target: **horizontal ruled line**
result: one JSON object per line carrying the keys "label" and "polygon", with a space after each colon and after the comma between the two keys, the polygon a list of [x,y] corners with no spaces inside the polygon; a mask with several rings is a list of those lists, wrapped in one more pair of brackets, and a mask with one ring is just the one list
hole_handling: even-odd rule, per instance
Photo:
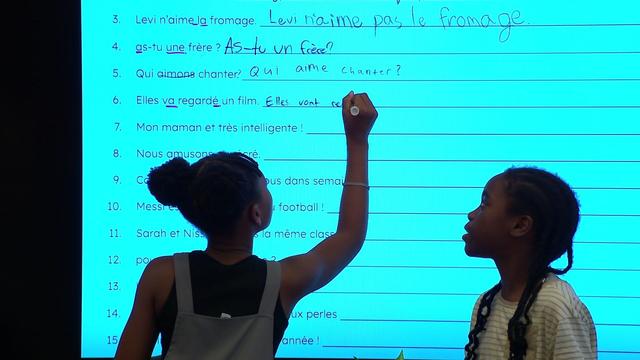
{"label": "horizontal ruled line", "polygon": [[390,346],[384,345],[323,345],[323,347],[332,348],[371,348],[394,349],[417,349],[440,350],[463,350],[463,347],[448,347],[426,346],[408,346],[404,345],[394,346],[388,345]]}
{"label": "horizontal ruled line", "polygon": [[495,270],[495,266],[435,266],[413,265],[348,265],[347,268],[390,268],[413,269],[463,269],[486,270]]}
{"label": "horizontal ruled line", "polygon": [[[367,242],[423,242],[446,243],[462,243],[462,239],[390,239],[372,238],[368,238],[364,240]],[[640,245],[640,242],[609,241],[573,241],[573,244],[581,244],[604,245]]]}
{"label": "horizontal ruled line", "polygon": [[[495,270],[495,266],[440,266],[418,265],[350,265],[346,268],[365,268],[388,269],[462,269],[485,270]],[[589,271],[612,272],[640,272],[640,269],[622,269],[600,268],[572,268],[571,271]]]}
{"label": "horizontal ruled line", "polygon": [[[457,320],[435,319],[376,319],[354,318],[344,318],[339,321],[352,322],[405,322],[428,323],[457,323],[468,324],[470,320]],[[632,323],[595,323],[596,326],[605,327],[640,327],[640,324]]]}
{"label": "horizontal ruled line", "polygon": [[[394,296],[399,295],[422,296],[471,296],[476,297],[480,296],[480,293],[456,293],[418,292],[378,292],[356,291],[317,291],[313,294],[334,295],[392,295]],[[623,299],[640,300],[640,296],[628,296],[606,295],[579,295],[580,298],[589,298],[612,299]]]}
{"label": "horizontal ruled line", "polygon": [[366,82],[424,82],[451,83],[470,82],[474,83],[481,82],[627,82],[625,81],[633,82],[640,81],[640,78],[585,78],[563,79],[555,79],[551,78],[547,79],[416,79],[394,78],[360,79],[349,78],[339,79],[315,79],[307,78],[303,79],[299,78],[291,79],[293,78],[243,78],[242,81],[259,82],[351,82],[355,81]]}
{"label": "horizontal ruled line", "polygon": [[[330,348],[338,348],[369,349],[396,349],[437,350],[453,350],[460,351],[464,349],[463,347],[448,347],[426,346],[418,346],[396,345],[398,346],[390,345],[322,345],[323,347]],[[640,354],[640,351],[613,350],[598,350],[597,353],[604,353],[627,354]]]}
{"label": "horizontal ruled line", "polygon": [[[607,137],[640,136],[640,133],[457,133],[453,132],[449,133],[445,132],[440,133],[430,132],[426,133],[422,132],[371,132],[369,136],[453,136],[492,136],[505,137],[512,136],[516,137],[519,136],[542,137],[546,136],[557,137],[567,136],[568,137]],[[340,136],[344,136],[345,132],[307,132],[306,135],[319,135]]]}
{"label": "horizontal ruled line", "polygon": [[[359,348],[368,349],[405,349],[428,350],[453,350],[460,351],[464,349],[463,347],[448,347],[426,346],[415,346],[399,345],[395,346],[391,345],[322,345],[323,347],[330,348],[346,348],[361,349]],[[613,350],[598,350],[597,353],[604,353],[627,354],[640,354],[640,351]]]}
{"label": "horizontal ruled line", "polygon": [[437,350],[463,350],[463,347],[448,347],[426,346],[410,346],[402,345],[396,346],[374,345],[322,345],[323,347],[328,348],[370,348],[393,349],[414,349]]}
{"label": "horizontal ruled line", "polygon": [[[424,162],[463,163],[640,163],[640,160],[574,160],[570,159],[558,160],[526,159],[370,159],[369,162]],[[345,162],[347,159],[331,159],[309,158],[265,158],[264,161],[283,162]]]}
{"label": "horizontal ruled line", "polygon": [[629,296],[603,295],[579,295],[579,297],[584,298],[591,298],[610,299],[640,299],[640,296]]}
{"label": "horizontal ruled line", "polygon": [[[503,28],[503,25],[470,25],[462,27],[435,25],[403,25],[399,26],[389,25],[367,25],[363,24],[358,26],[352,26],[348,25],[342,26],[320,25],[300,25],[286,24],[270,25],[264,24],[259,27],[268,28],[328,28],[340,30],[351,30],[361,28],[388,28],[392,29],[407,28],[436,28],[450,30],[461,30],[469,28],[476,28],[480,29],[489,28]],[[513,24],[511,28],[528,27],[534,28],[539,27],[620,27],[631,27],[640,26],[640,23],[582,23],[578,24]]]}
{"label": "horizontal ruled line", "polygon": [[432,242],[457,243],[461,243],[463,239],[407,239],[370,239],[366,238],[364,242]]}
{"label": "horizontal ruled line", "polygon": [[341,295],[414,295],[437,296],[479,296],[481,293],[443,293],[421,292],[369,292],[347,291],[317,291],[313,293],[316,294]]}
{"label": "horizontal ruled line", "polygon": [[340,319],[340,321],[355,322],[411,322],[434,323],[453,323],[468,324],[470,320],[441,320],[419,319]]}
{"label": "horizontal ruled line", "polygon": [[[635,55],[640,54],[640,51],[531,51],[527,52],[326,52],[321,56],[482,56],[533,55]],[[275,55],[279,56],[286,55],[294,55],[309,56],[305,54],[293,52],[284,53],[272,52],[264,51],[266,52],[236,52],[224,55],[249,55],[253,56],[260,55]]]}
{"label": "horizontal ruled line", "polygon": [[[469,214],[466,212],[385,212],[369,211],[369,215],[398,215],[400,216],[409,215],[442,216],[466,216]],[[640,214],[595,214],[587,213],[585,214],[580,214],[580,216],[585,217],[640,217]],[[339,211],[326,211],[327,214],[335,215],[339,214]]]}
{"label": "horizontal ruled line", "polygon": [[[432,215],[455,216],[464,216],[468,215],[468,212],[393,212],[369,211],[369,215]],[[339,211],[328,211],[327,214],[339,214]]]}
{"label": "horizontal ruled line", "polygon": [[[460,105],[458,106],[450,105],[377,105],[376,108],[381,109],[640,109],[640,105],[519,105],[515,106],[503,105]],[[337,107],[328,105],[310,106],[293,105],[281,106],[268,106],[264,105],[263,108],[276,109],[296,109],[300,108],[317,109],[340,109]],[[348,79],[347,81],[353,82],[360,80]]]}
{"label": "horizontal ruled line", "polygon": [[[438,185],[370,185],[370,188],[375,189],[434,189],[445,190],[468,189],[483,189],[485,186],[472,186]],[[571,189],[578,190],[610,191],[640,191],[640,187],[610,187],[612,186],[605,187],[583,186],[584,187],[576,186]]]}
{"label": "horizontal ruled line", "polygon": [[409,188],[430,189],[483,189],[485,186],[452,186],[420,185],[370,185],[370,188],[383,188],[400,189]]}
{"label": "horizontal ruled line", "polygon": [[354,322],[415,322],[438,323],[461,323],[468,324],[470,320],[445,320],[423,319],[360,319],[356,318],[352,319],[348,318],[343,318],[339,321]]}
{"label": "horizontal ruled line", "polygon": [[[432,215],[455,216],[465,216],[469,214],[466,212],[382,212],[370,211],[369,214],[372,215]],[[587,217],[640,217],[640,214],[591,214],[587,213],[585,214],[580,214],[580,216]],[[329,214],[337,214],[340,212],[336,211],[334,212],[326,212]]]}
{"label": "horizontal ruled line", "polygon": [[[370,188],[389,189],[483,189],[485,186],[451,186],[419,185],[370,185]],[[632,190],[640,190],[640,187],[571,187],[575,190],[608,190],[606,191],[617,190],[623,191]]]}

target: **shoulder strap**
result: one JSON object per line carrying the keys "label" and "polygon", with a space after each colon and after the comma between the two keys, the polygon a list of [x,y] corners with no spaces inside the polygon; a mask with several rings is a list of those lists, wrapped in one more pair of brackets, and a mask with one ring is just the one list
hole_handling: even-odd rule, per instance
{"label": "shoulder strap", "polygon": [[267,271],[265,285],[258,313],[265,315],[271,315],[274,313],[275,307],[279,294],[281,278],[281,272],[280,263],[276,261],[266,261]]}
{"label": "shoulder strap", "polygon": [[178,313],[193,313],[193,304],[191,280],[188,253],[176,253],[174,256],[175,280],[176,288],[176,293],[178,309]]}

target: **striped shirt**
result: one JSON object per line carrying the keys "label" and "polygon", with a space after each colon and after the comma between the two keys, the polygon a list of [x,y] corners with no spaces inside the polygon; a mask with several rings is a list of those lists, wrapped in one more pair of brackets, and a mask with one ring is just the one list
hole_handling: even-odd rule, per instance
{"label": "striped shirt", "polygon": [[[597,359],[597,347],[595,327],[591,316],[587,308],[580,300],[570,285],[553,274],[549,274],[529,312],[530,323],[525,334],[527,349],[525,359],[529,360],[550,359]],[[507,333],[508,323],[516,309],[518,303],[505,300],[499,291],[493,300],[489,317],[486,324],[486,329],[478,335],[479,345],[475,352],[480,360],[487,359],[509,359],[509,342]],[[481,297],[475,303],[472,317],[471,328],[475,325],[477,312]]]}

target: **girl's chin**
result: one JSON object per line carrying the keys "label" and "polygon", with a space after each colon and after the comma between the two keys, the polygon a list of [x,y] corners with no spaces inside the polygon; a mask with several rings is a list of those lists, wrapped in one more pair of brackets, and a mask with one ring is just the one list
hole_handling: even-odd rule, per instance
{"label": "girl's chin", "polygon": [[472,248],[470,247],[468,243],[466,243],[465,246],[464,250],[467,256],[469,256],[474,257],[475,255]]}
{"label": "girl's chin", "polygon": [[465,245],[464,250],[467,256],[480,258],[484,258],[487,256],[485,256],[480,252],[478,250],[476,247],[475,248],[472,242],[471,242],[469,237],[468,236],[465,240]]}

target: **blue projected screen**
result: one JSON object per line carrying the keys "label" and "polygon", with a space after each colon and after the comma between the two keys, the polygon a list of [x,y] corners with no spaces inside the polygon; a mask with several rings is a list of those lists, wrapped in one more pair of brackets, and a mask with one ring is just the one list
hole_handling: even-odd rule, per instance
{"label": "blue projected screen", "polygon": [[[336,279],[298,303],[276,356],[287,358],[395,358],[401,349],[409,359],[461,359],[466,342],[472,308],[477,296],[500,280],[492,260],[466,257],[461,237],[467,213],[476,207],[487,179],[513,165],[534,165],[558,174],[573,186],[580,200],[582,217],[575,239],[575,264],[565,276],[592,313],[597,331],[600,359],[631,359],[640,357],[640,234],[640,24],[640,3],[635,0],[583,1],[292,1],[82,1],[83,151],[82,357],[112,357],[133,303],[135,288],[146,263],[157,256],[205,248],[205,239],[173,208],[159,206],[145,186],[149,169],[179,155],[192,162],[215,151],[241,151],[256,159],[268,179],[275,205],[271,226],[257,235],[253,252],[262,258],[279,259],[307,251],[336,229],[346,150],[339,103],[347,91],[367,92],[380,113],[370,138],[370,212],[367,238],[361,252]],[[556,265],[564,268],[565,256]]]}

